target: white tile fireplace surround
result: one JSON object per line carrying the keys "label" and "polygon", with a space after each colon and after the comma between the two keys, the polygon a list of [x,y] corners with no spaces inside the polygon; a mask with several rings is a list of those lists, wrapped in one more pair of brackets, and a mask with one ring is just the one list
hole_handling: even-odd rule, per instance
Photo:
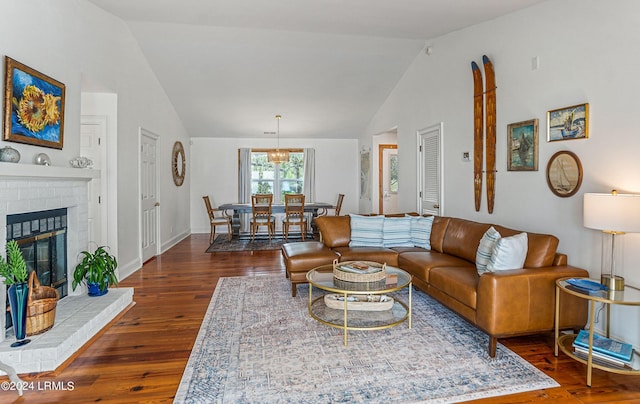
{"label": "white tile fireplace surround", "polygon": [[[99,298],[89,298],[81,287],[72,292],[71,282],[76,259],[80,251],[88,249],[88,184],[91,179],[99,177],[99,171],[95,170],[8,163],[0,162],[0,247],[4,253],[6,242],[6,224],[7,215],[63,208],[67,208],[67,255],[68,259],[67,278],[69,282],[69,296],[58,303],[54,328],[42,334],[30,337],[32,343],[16,348],[11,348],[10,344],[15,341],[11,330],[5,334],[5,315],[0,316],[0,355],[5,363],[14,367],[18,373],[52,371],[62,364],[105,326],[133,303],[133,288],[118,288]],[[6,286],[0,282],[0,307],[6,307]]]}

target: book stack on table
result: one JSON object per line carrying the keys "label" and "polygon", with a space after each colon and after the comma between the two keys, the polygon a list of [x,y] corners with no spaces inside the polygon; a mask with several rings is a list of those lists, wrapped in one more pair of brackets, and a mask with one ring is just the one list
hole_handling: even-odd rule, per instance
{"label": "book stack on table", "polygon": [[[633,369],[632,363],[633,355],[633,348],[630,344],[616,341],[594,333],[593,336],[592,357],[593,363],[620,369]],[[580,330],[573,343],[574,351],[576,356],[584,360],[588,360],[589,344],[589,331],[585,330]]]}

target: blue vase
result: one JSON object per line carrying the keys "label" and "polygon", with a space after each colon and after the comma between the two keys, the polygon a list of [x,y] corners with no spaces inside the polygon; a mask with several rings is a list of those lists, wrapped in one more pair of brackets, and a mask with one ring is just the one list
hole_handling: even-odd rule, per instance
{"label": "blue vase", "polygon": [[87,282],[88,290],[88,295],[91,296],[101,296],[107,293],[108,293],[108,286],[105,286],[105,289],[103,290],[100,289],[100,285],[99,283]]}
{"label": "blue vase", "polygon": [[29,292],[29,288],[27,282],[14,284],[9,286],[8,291],[8,296],[11,308],[11,313],[15,337],[18,341],[12,344],[12,347],[23,345],[31,341],[26,339],[27,307]]}

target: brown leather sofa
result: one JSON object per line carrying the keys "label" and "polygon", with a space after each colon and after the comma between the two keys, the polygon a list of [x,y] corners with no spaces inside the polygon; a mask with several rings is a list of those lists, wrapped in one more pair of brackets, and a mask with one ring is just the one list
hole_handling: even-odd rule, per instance
{"label": "brown leather sofa", "polygon": [[[292,296],[296,295],[296,284],[306,283],[306,272],[320,265],[329,264],[337,257],[340,261],[363,260],[382,262],[399,267],[413,275],[413,284],[470,322],[489,335],[489,355],[495,357],[497,338],[551,332],[554,328],[555,280],[564,277],[584,277],[589,275],[586,270],[567,265],[567,256],[557,252],[558,238],[546,234],[528,233],[528,250],[523,269],[483,273],[478,275],[475,263],[477,249],[481,238],[491,225],[457,218],[435,216],[430,237],[431,250],[414,247],[349,247],[350,237],[350,216],[326,216],[315,219],[322,237],[322,242],[289,243],[283,246],[282,251],[286,268],[286,275],[292,283]],[[587,306],[584,300],[565,295],[561,301],[561,329],[581,329],[587,321]],[[521,232],[496,225],[492,225],[504,238]]]}

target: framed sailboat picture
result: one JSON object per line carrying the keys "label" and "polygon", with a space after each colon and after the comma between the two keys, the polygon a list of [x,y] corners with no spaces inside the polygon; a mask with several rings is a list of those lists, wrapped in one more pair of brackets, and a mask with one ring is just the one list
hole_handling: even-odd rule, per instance
{"label": "framed sailboat picture", "polygon": [[563,197],[569,197],[577,193],[581,185],[583,173],[580,160],[576,154],[570,151],[557,151],[550,159],[547,166],[547,182],[550,189],[556,196]]}
{"label": "framed sailboat picture", "polygon": [[563,108],[547,111],[547,139],[549,142],[554,141],[574,139],[583,139],[588,138],[589,132],[589,121],[588,117],[589,113],[589,104],[585,103]]}

